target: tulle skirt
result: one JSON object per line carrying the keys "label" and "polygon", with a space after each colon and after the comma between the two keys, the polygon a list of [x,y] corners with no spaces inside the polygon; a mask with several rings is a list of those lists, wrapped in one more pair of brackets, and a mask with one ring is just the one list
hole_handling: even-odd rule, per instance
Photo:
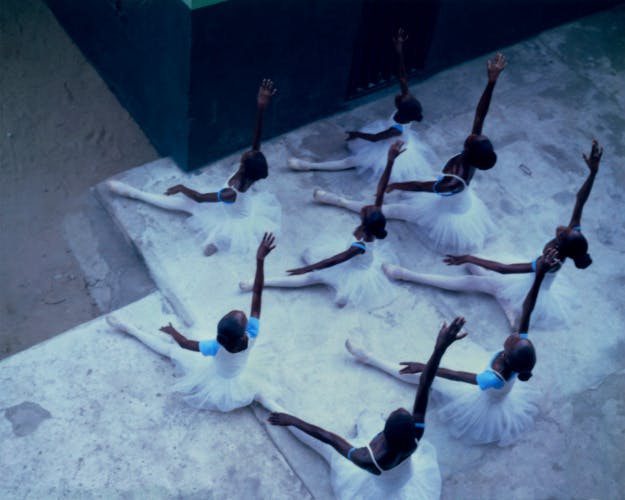
{"label": "tulle skirt", "polygon": [[[397,263],[397,258],[387,245],[378,241],[368,246],[365,254],[358,255],[347,261],[326,269],[313,272],[325,283],[334,289],[336,301],[350,304],[367,309],[373,309],[385,306],[392,302],[396,293],[396,287],[388,279],[381,269],[382,264],[386,262]],[[311,264],[332,256],[345,250],[348,245],[337,245],[335,241],[317,241],[314,246],[305,251],[303,258],[306,264]]]}
{"label": "tulle skirt", "polygon": [[[394,468],[378,476],[361,469],[337,453],[332,454],[331,471],[331,481],[336,497],[342,500],[391,500],[434,500],[440,498],[441,488],[441,478],[437,460],[436,450],[430,443],[423,439],[419,443],[417,449],[410,457]],[[384,422],[380,421],[377,426],[368,425],[369,429],[359,428],[358,439],[369,439],[384,426]]]}
{"label": "tulle skirt", "polygon": [[452,383],[456,385],[453,391],[453,395],[447,395],[449,401],[438,410],[438,414],[442,421],[446,422],[451,433],[454,437],[463,439],[472,444],[481,444],[496,443],[502,446],[507,446],[513,443],[533,428],[536,415],[539,411],[538,405],[539,393],[525,382],[508,382],[508,384],[514,383],[514,387],[506,388],[500,390],[490,389],[483,391],[476,386],[458,382],[446,381],[448,384],[439,384],[438,390],[443,385],[447,387]]}
{"label": "tulle skirt", "polygon": [[[376,142],[367,141],[362,139],[355,139],[347,142],[348,147],[356,160],[358,172],[365,177],[375,180],[379,179],[386,166],[389,147],[397,140],[404,140],[404,152],[395,161],[391,176],[391,182],[397,182],[412,181],[429,174],[433,168],[440,168],[438,160],[429,147],[418,139],[416,133],[409,129],[409,125],[404,125],[404,131],[401,135]],[[378,120],[360,130],[366,133],[377,133],[388,129],[394,122],[386,120]]]}
{"label": "tulle skirt", "polygon": [[471,188],[468,187],[456,195],[444,197],[429,193],[415,193],[403,203],[410,203],[414,212],[410,221],[418,225],[421,230],[437,252],[459,254],[473,252],[483,247],[494,226],[487,209]]}
{"label": "tulle skirt", "polygon": [[216,203],[206,204],[189,218],[189,224],[201,233],[205,244],[214,244],[219,251],[227,251],[242,255],[247,255],[255,253],[264,233],[271,232],[278,235],[281,224],[281,207],[279,202],[273,194],[266,192],[247,192],[238,194],[237,201],[233,204]]}

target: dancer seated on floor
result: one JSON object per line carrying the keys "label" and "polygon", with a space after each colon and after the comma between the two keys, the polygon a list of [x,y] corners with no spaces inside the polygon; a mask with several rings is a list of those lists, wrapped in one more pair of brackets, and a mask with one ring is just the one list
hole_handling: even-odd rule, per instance
{"label": "dancer seated on floor", "polygon": [[[215,192],[200,193],[182,184],[178,184],[167,189],[164,195],[145,192],[118,181],[109,181],[107,184],[110,190],[120,195],[144,202],[166,210],[182,212],[191,215],[189,222],[192,228],[205,236],[202,249],[205,255],[209,256],[220,250],[229,250],[246,256],[253,252],[262,236],[262,229],[274,232],[279,231],[281,219],[281,208],[275,196],[266,192],[247,192],[255,182],[268,176],[268,166],[265,156],[260,150],[263,114],[276,90],[272,81],[266,78],[261,84],[258,93],[256,126],[251,150],[243,154],[238,169],[228,180],[225,186]],[[218,206],[207,206],[206,203],[217,203]]]}
{"label": "dancer seated on floor", "polygon": [[348,131],[346,139],[348,147],[353,154],[343,159],[323,162],[311,162],[291,157],[287,163],[293,170],[314,170],[335,171],[356,168],[359,174],[378,180],[383,170],[388,147],[399,138],[405,143],[406,153],[397,160],[391,177],[396,180],[410,180],[415,178],[420,168],[434,161],[434,156],[426,145],[420,143],[414,132],[410,130],[410,122],[415,121],[420,122],[422,118],[421,103],[410,93],[407,82],[407,74],[404,62],[403,46],[408,37],[405,31],[400,29],[393,41],[399,60],[399,81],[401,93],[395,96],[395,110],[389,119],[375,121],[359,131]]}
{"label": "dancer seated on floor", "polygon": [[[387,235],[385,228],[386,220],[381,208],[383,201],[385,188],[388,182],[395,159],[402,153],[403,142],[398,140],[389,148],[386,167],[379,181],[374,205],[366,205],[360,209],[361,224],[352,232],[356,239],[347,249],[335,254],[337,250],[336,242],[327,236],[304,253],[303,259],[308,265],[300,268],[287,270],[288,277],[266,279],[265,285],[269,287],[296,288],[322,284],[332,287],[335,291],[335,303],[342,308],[349,302],[369,308],[373,308],[388,304],[393,299],[393,289],[391,284],[381,271],[381,264],[385,258],[393,258],[392,253],[372,252],[372,243],[377,239],[384,239]],[[250,282],[240,282],[240,289],[248,292],[251,288]]]}
{"label": "dancer seated on floor", "polygon": [[[479,374],[442,368],[437,369],[436,375],[441,378],[476,385],[480,390],[437,380],[433,388],[450,400],[440,408],[439,415],[455,437],[461,437],[474,444],[485,444],[495,442],[502,446],[511,444],[532,428],[538,411],[535,392],[523,385],[511,392],[515,379],[525,382],[531,377],[536,358],[534,347],[528,337],[530,318],[545,274],[559,264],[555,250],[551,250],[544,258],[538,261],[534,281],[523,303],[523,313],[518,333],[508,336],[503,345],[503,350],[495,354],[485,370]],[[426,365],[418,362],[401,362],[404,368],[399,369],[396,363],[381,359],[355,346],[348,340],[345,345],[349,351],[359,362],[373,366],[403,381],[413,384],[419,384]]]}
{"label": "dancer seated on floor", "polygon": [[[392,265],[384,265],[383,269],[389,278],[424,284],[454,291],[482,292],[494,296],[503,308],[510,323],[514,328],[518,320],[520,303],[532,281],[537,262],[551,249],[556,249],[558,258],[563,263],[567,257],[572,259],[577,268],[583,269],[589,266],[592,261],[588,253],[588,243],[581,231],[581,220],[583,208],[590,194],[599,166],[603,149],[593,140],[590,156],[582,155],[590,171],[588,177],[577,194],[575,206],[568,226],[558,226],[555,231],[556,237],[545,245],[542,256],[531,262],[512,264],[505,264],[469,255],[449,255],[443,260],[449,265],[459,265],[466,264],[470,275],[460,276],[452,276],[418,273]],[[573,291],[558,283],[552,286],[553,281],[560,267],[556,267],[546,277],[541,296],[534,314],[535,325],[546,326],[557,324],[565,324],[570,315],[567,306]],[[503,276],[509,274],[516,274],[516,276]]]}
{"label": "dancer seated on floor", "polygon": [[[258,335],[264,275],[264,259],[275,247],[273,234],[266,232],[258,248],[256,256],[256,268],[250,316],[249,320],[243,311],[235,310],[229,312],[218,322],[216,339],[197,341],[186,338],[170,324],[161,328],[162,332],[171,336],[176,344],[169,338],[164,335],[147,333],[111,315],[106,318],[110,325],[133,336],[158,353],[171,359],[184,374],[183,378],[175,385],[175,390],[182,393],[186,402],[193,407],[226,412],[250,404],[260,391],[262,376],[262,363],[252,358],[248,364],[248,357]],[[215,357],[212,361],[205,360],[203,356]]]}
{"label": "dancer seated on floor", "polygon": [[[440,361],[448,347],[457,340],[464,338],[468,334],[460,332],[465,322],[464,318],[456,317],[450,325],[444,324],[438,335],[432,355],[423,370],[412,412],[402,408],[393,411],[386,419],[383,430],[379,432],[365,446],[355,446],[340,436],[286,413],[274,402],[263,398],[258,401],[272,411],[268,420],[272,425],[289,426],[289,430],[299,439],[321,455],[331,467],[331,482],[336,497],[340,499],[436,499],[440,497],[441,481],[434,447],[422,439],[425,429],[425,421],[429,391]],[[357,440],[361,441],[377,431],[381,422],[369,422],[368,429],[359,424]]]}
{"label": "dancer seated on floor", "polygon": [[[443,169],[441,176],[435,181],[418,181],[390,183],[387,188],[388,193],[396,190],[422,192],[428,196],[414,195],[402,201],[387,203],[384,207],[385,214],[390,219],[404,220],[418,225],[422,234],[430,241],[436,251],[458,252],[477,249],[482,247],[493,226],[486,207],[469,187],[476,169],[487,170],[495,166],[496,158],[491,142],[482,132],[483,125],[490,103],[496,81],[506,65],[505,57],[498,53],[492,62],[487,63],[488,82],[477,107],[471,134],[466,138],[463,151],[449,160]],[[334,205],[355,211],[360,204],[330,193],[316,192],[315,199],[320,202]]]}

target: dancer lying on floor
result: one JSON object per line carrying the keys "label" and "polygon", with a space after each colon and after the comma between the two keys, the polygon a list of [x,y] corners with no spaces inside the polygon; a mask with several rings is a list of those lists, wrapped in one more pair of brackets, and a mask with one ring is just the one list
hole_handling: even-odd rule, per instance
{"label": "dancer lying on floor", "polygon": [[[431,243],[436,251],[456,252],[479,249],[483,246],[493,226],[491,219],[485,206],[469,187],[476,169],[486,170],[495,166],[496,158],[491,141],[481,133],[496,81],[506,65],[505,57],[498,53],[492,62],[487,63],[488,82],[477,107],[471,134],[465,139],[463,151],[449,160],[443,169],[441,176],[435,181],[415,181],[390,183],[387,188],[388,193],[397,190],[419,192],[424,194],[413,195],[402,201],[385,204],[384,209],[387,218],[403,220],[417,225],[420,231]],[[330,193],[317,191],[314,196],[317,201],[356,211],[361,204]]]}
{"label": "dancer lying on floor", "polygon": [[[554,249],[538,261],[534,281],[523,303],[523,312],[519,332],[508,336],[503,345],[503,350],[495,354],[483,372],[475,373],[439,368],[435,374],[440,378],[479,386],[479,390],[459,384],[437,380],[433,388],[449,400],[439,411],[439,415],[455,437],[461,437],[473,444],[484,444],[495,442],[502,446],[511,444],[532,428],[538,411],[535,392],[522,385],[510,393],[516,379],[525,382],[531,377],[536,358],[534,347],[528,337],[530,318],[545,274],[559,264]],[[359,362],[370,365],[408,383],[419,384],[426,365],[418,362],[401,362],[402,369],[395,363],[381,359],[355,346],[348,340],[345,345],[349,351]]]}
{"label": "dancer lying on floor", "polygon": [[[433,286],[454,291],[487,293],[495,297],[503,309],[511,325],[515,328],[519,318],[519,306],[533,279],[537,261],[513,264],[506,264],[469,255],[449,255],[443,260],[449,265],[459,265],[466,264],[470,275],[458,276],[438,275],[414,272],[394,265],[384,265],[383,269],[389,278]],[[570,257],[577,268],[584,269],[593,262],[588,253],[588,243],[581,231],[581,223],[582,211],[591,191],[599,166],[603,149],[593,140],[590,156],[582,155],[589,169],[589,175],[577,194],[576,201],[568,226],[558,226],[555,231],[555,238],[548,242],[543,249],[543,256],[552,249],[556,249],[558,259],[563,262]],[[557,282],[552,287],[559,266],[547,275],[540,298],[533,316],[535,324],[541,326],[566,325],[570,313],[567,306],[573,291]]]}
{"label": "dancer lying on floor", "polygon": [[[331,482],[336,497],[340,499],[383,499],[430,500],[440,498],[441,480],[434,447],[423,439],[429,390],[441,360],[448,347],[454,342],[465,337],[467,333],[460,333],[465,321],[457,316],[450,325],[444,324],[438,335],[433,353],[424,368],[411,412],[401,407],[389,414],[382,429],[365,446],[355,446],[340,436],[286,413],[275,402],[262,399],[258,401],[272,411],[268,420],[272,425],[287,426],[295,436],[322,456],[331,467]],[[361,441],[377,431],[382,422],[371,422],[365,429],[359,421],[357,440]]]}
{"label": "dancer lying on floor", "polygon": [[[397,141],[389,148],[386,167],[379,181],[374,205],[366,205],[360,209],[361,224],[352,233],[358,240],[339,253],[335,253],[338,249],[335,240],[328,235],[323,235],[321,241],[316,243],[313,248],[307,250],[303,257],[308,266],[287,270],[288,277],[266,279],[265,287],[296,288],[322,284],[332,287],[335,291],[335,303],[342,308],[348,303],[360,305],[367,308],[373,308],[388,304],[393,298],[393,287],[381,271],[381,264],[385,258],[393,258],[390,253],[373,252],[372,243],[377,239],[384,239],[387,235],[385,217],[381,209],[384,197],[384,191],[389,179],[395,159],[403,153],[401,141]],[[240,288],[244,291],[250,291],[251,282],[240,282]]]}
{"label": "dancer lying on floor", "polygon": [[393,44],[399,59],[399,74],[400,94],[395,96],[395,110],[389,119],[377,120],[358,131],[348,131],[346,140],[352,154],[345,159],[321,162],[311,162],[291,157],[287,163],[293,170],[312,170],[335,171],[356,168],[359,174],[377,180],[382,173],[388,148],[395,140],[401,139],[405,145],[406,153],[396,161],[392,176],[393,180],[410,180],[415,178],[422,166],[430,163],[435,158],[426,145],[420,143],[414,132],[410,130],[410,122],[415,121],[420,122],[422,118],[421,104],[410,92],[408,87],[403,48],[408,36],[401,28],[393,39]]}
{"label": "dancer lying on floor", "polygon": [[193,229],[204,236],[202,247],[205,255],[211,255],[218,251],[229,250],[244,256],[253,252],[262,237],[264,229],[275,233],[279,230],[281,219],[281,208],[275,196],[266,192],[248,192],[255,182],[268,176],[268,165],[264,154],[260,151],[263,114],[276,90],[272,81],[266,78],[262,82],[258,92],[256,126],[251,150],[243,154],[238,169],[228,180],[225,186],[214,192],[201,193],[181,184],[168,188],[164,195],[145,192],[118,181],[107,181],[108,188],[119,195],[138,200],[166,210],[181,212],[191,215],[188,221]]}
{"label": "dancer lying on floor", "polygon": [[[135,337],[156,352],[171,359],[184,374],[183,378],[175,385],[175,390],[182,393],[186,402],[193,407],[226,412],[250,404],[259,392],[261,387],[263,363],[252,358],[248,365],[248,357],[258,335],[264,276],[264,259],[275,247],[272,233],[265,233],[256,253],[256,269],[250,316],[249,320],[243,311],[237,310],[230,311],[218,322],[216,339],[197,341],[188,339],[170,324],[159,329],[169,336],[145,332],[111,315],[106,318],[110,325]],[[206,360],[202,356],[212,356],[214,360]]]}

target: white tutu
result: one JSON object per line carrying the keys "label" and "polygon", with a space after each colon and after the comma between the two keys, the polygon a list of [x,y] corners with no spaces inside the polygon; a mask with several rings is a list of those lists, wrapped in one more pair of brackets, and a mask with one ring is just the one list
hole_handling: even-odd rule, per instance
{"label": "white tutu", "polygon": [[[182,394],[186,403],[195,408],[202,409],[216,410],[226,412],[249,405],[260,391],[260,381],[264,380],[260,369],[261,365],[250,353],[255,341],[250,339],[248,348],[238,353],[230,353],[222,345],[214,357],[204,356],[200,353],[182,349],[176,349],[172,354],[172,359],[176,365],[177,369],[183,373],[182,378],[175,384],[174,389]],[[248,356],[252,358],[252,362],[248,363]]]}
{"label": "white tutu", "polygon": [[[434,500],[440,498],[441,486],[441,478],[437,460],[436,450],[430,443],[423,439],[418,442],[417,450],[408,458],[392,469],[384,472],[379,476],[370,473],[358,467],[344,457],[335,452],[332,456],[331,465],[331,481],[334,493],[339,500],[374,500],[378,499],[409,500]],[[365,426],[359,425],[357,440],[370,439],[383,428],[384,422],[380,419],[371,422]]]}
{"label": "white tutu", "polygon": [[[524,433],[530,431],[534,425],[534,420],[539,411],[537,404],[538,392],[530,387],[527,382],[517,382],[513,379],[507,382],[502,389],[494,389],[480,390],[477,386],[456,382],[450,401],[438,410],[438,414],[442,421],[446,422],[452,435],[457,438],[462,438],[472,444],[480,444],[497,443],[501,446],[507,446],[519,439]],[[444,385],[446,389],[450,384],[439,384],[438,390]],[[514,391],[510,389],[515,385]]]}
{"label": "white tutu", "polygon": [[[386,262],[397,263],[396,257],[384,242],[378,241],[366,244],[366,253],[356,255],[347,261],[331,267],[313,272],[335,290],[337,300],[370,309],[381,307],[389,304],[395,296],[396,288],[388,279],[381,269],[382,264]],[[303,259],[307,265],[321,261],[346,250],[352,242],[342,245],[337,245],[335,241],[318,240],[313,246],[305,251]]]}
{"label": "white tutu", "polygon": [[464,190],[452,196],[441,196],[431,193],[415,193],[403,203],[409,203],[413,209],[410,221],[416,224],[438,252],[458,254],[476,251],[483,247],[487,238],[492,231],[494,226],[487,209],[481,200],[476,195],[469,185]]}
{"label": "white tutu", "polygon": [[[556,276],[560,271],[545,274],[535,307],[531,316],[530,326],[549,327],[562,327],[568,324],[571,311],[570,304],[574,297],[574,290],[563,281],[562,277],[555,281]],[[501,300],[507,303],[511,310],[518,310],[518,317],[520,317],[524,300],[535,279],[535,273],[499,275],[494,277],[500,282],[499,296]]]}
{"label": "white tutu", "polygon": [[221,251],[228,251],[242,255],[248,255],[255,252],[265,232],[272,232],[278,235],[281,224],[281,207],[279,202],[273,194],[266,192],[254,192],[252,187],[246,193],[237,193],[236,202],[232,204],[218,203],[212,203],[204,204],[189,218],[188,223],[202,234],[207,244],[212,243]]}
{"label": "white tutu", "polygon": [[[434,168],[440,168],[438,160],[429,147],[418,139],[416,133],[410,129],[410,124],[405,124],[401,135],[375,142],[359,139],[347,141],[347,145],[357,162],[357,167],[359,174],[372,179],[378,180],[386,167],[389,147],[397,140],[403,140],[405,151],[395,161],[391,176],[391,182],[398,182],[411,181],[423,176],[425,172],[430,172]],[[390,119],[388,120],[377,120],[359,131],[367,133],[376,133],[384,131],[397,123]]]}

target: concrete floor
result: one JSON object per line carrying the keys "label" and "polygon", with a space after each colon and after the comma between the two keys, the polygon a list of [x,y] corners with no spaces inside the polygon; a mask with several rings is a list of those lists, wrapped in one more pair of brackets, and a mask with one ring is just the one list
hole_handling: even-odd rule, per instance
{"label": "concrete floor", "polygon": [[[485,129],[499,149],[499,167],[479,177],[476,189],[503,228],[498,242],[533,256],[557,223],[566,219],[585,171],[581,157],[595,135],[606,146],[601,171],[584,215],[584,229],[590,240],[594,266],[582,273],[567,265],[562,273],[576,288],[574,328],[533,332],[540,359],[532,383],[544,396],[535,430],[513,447],[469,447],[451,438],[431,407],[426,437],[437,446],[443,482],[443,498],[620,498],[625,470],[622,447],[625,419],[622,396],[625,387],[622,296],[625,226],[621,214],[625,123],[618,113],[625,105],[625,8],[621,7],[551,31],[504,50],[510,62],[497,87]],[[319,457],[292,439],[284,429],[265,428],[263,411],[256,407],[225,415],[190,412],[170,390],[172,371],[169,364],[130,338],[109,329],[101,318],[1,362],[0,376],[0,465],[6,473],[0,483],[2,497],[130,496],[220,498],[330,498],[327,469]],[[442,320],[461,313],[471,318],[471,337],[446,355],[447,364],[467,369],[499,345],[508,326],[494,301],[481,296],[464,296],[400,285],[394,306],[369,313],[334,308],[328,290],[268,291],[264,298],[264,340],[281,356],[280,363],[268,364],[267,379],[280,389],[280,400],[291,410],[349,436],[363,403],[379,414],[411,402],[415,389],[353,363],[341,346],[346,335],[357,339],[369,348],[398,360],[408,352],[420,360],[431,347],[433,333]],[[151,331],[168,321],[189,324],[196,336],[204,336],[221,311],[249,303],[249,295],[238,294],[235,282],[250,275],[250,264],[225,265],[219,255],[205,259],[180,218],[133,202],[104,196],[108,209],[142,253],[165,298],[157,292],[119,312]],[[387,114],[391,99],[386,98],[298,130],[263,145],[273,169],[263,188],[276,192],[284,207],[299,205],[296,218],[286,211],[282,238],[266,269],[272,273],[283,271],[309,243],[320,216],[332,229],[346,234],[355,224],[351,214],[313,204],[309,198],[314,185],[365,196],[371,188],[348,172],[333,174],[288,172],[283,162],[288,153],[321,157],[344,155],[341,132]],[[415,128],[442,159],[453,153],[470,125],[472,112],[483,85],[484,61],[479,59],[451,69],[412,87],[424,104],[426,120]],[[236,158],[235,154],[211,167],[211,171],[184,175],[165,160],[120,174],[128,183],[154,191],[183,179],[200,186],[225,177]],[[450,273],[405,224],[391,224],[389,240],[405,264]],[[74,245],[82,263],[93,255],[86,241]],[[73,235],[79,222],[64,220]],[[333,328],[319,328],[318,317]],[[176,266],[172,251],[185,266]]]}
{"label": "concrete floor", "polygon": [[157,158],[157,154],[144,135],[60,26],[42,0],[2,0],[0,8],[0,92],[2,99],[0,118],[0,223],[3,233],[0,248],[0,280],[4,284],[0,293],[0,359],[31,346],[76,325],[145,295],[154,287],[130,246],[119,245],[120,236],[89,190],[96,183],[128,168]]}

